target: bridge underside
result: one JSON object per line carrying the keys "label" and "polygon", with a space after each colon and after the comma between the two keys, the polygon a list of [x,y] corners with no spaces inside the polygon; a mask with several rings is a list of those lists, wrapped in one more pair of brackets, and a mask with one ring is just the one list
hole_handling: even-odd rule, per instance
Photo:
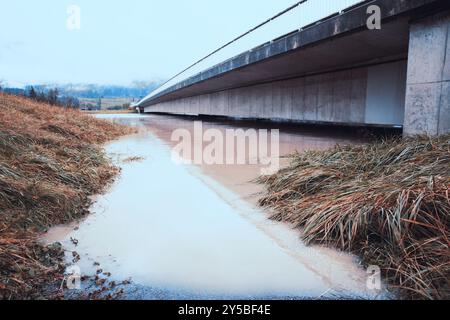
{"label": "bridge underside", "polygon": [[[416,6],[422,10],[401,11],[398,6],[388,12],[392,14],[399,10],[398,14],[384,17],[381,30],[369,30],[365,27],[366,15],[365,6],[318,24],[296,34],[273,42],[217,66],[142,103],[145,112],[190,115],[213,115],[243,118],[276,119],[317,123],[329,123],[357,125],[403,126],[406,134],[424,133],[439,134],[450,131],[450,53],[449,44],[450,14],[441,8],[449,9],[440,1],[422,1],[432,3],[430,7]],[[384,9],[388,9],[389,1],[371,1],[377,3]],[[412,0],[408,2],[400,1],[401,5],[405,3],[414,4],[420,2]],[[292,45],[295,49],[287,50]]]}
{"label": "bridge underside", "polygon": [[146,108],[145,112],[156,112],[189,115],[212,115],[245,118],[263,119],[350,124],[368,124],[394,126],[401,125],[404,117],[404,95],[406,83],[406,60],[401,60],[397,62],[345,70],[245,87],[231,89],[203,95],[188,97],[160,103]]}

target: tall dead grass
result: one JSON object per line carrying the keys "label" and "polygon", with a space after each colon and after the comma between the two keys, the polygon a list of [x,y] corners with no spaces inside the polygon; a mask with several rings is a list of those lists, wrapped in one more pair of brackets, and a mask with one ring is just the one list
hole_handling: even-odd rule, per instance
{"label": "tall dead grass", "polygon": [[40,103],[24,98],[0,94],[0,289],[0,299],[29,298],[40,296],[39,286],[46,282],[50,282],[49,275],[56,276],[55,272],[61,268],[56,257],[36,243],[36,233],[48,227],[72,221],[86,215],[89,204],[89,196],[103,191],[117,173],[117,168],[111,165],[101,149],[100,144],[132,132],[131,128],[117,125],[87,116],[76,110],[69,110]]}
{"label": "tall dead grass", "polygon": [[268,185],[268,194],[259,202],[263,206],[274,208],[276,213],[272,219],[293,223],[303,230],[302,237],[308,243],[318,243],[330,245],[358,254],[366,265],[377,265],[382,268],[384,277],[392,290],[398,292],[400,297],[410,299],[450,299],[450,199],[449,195],[450,177],[450,135],[437,138],[417,137],[384,141],[360,146],[344,147],[322,152],[309,152],[297,155],[291,165],[272,176],[261,180]]}

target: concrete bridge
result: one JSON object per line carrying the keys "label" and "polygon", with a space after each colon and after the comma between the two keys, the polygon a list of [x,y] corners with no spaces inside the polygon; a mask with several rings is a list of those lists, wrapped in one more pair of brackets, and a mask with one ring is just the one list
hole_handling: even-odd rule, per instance
{"label": "concrete bridge", "polygon": [[[432,135],[450,133],[450,0],[373,0],[366,1],[241,54],[143,99],[138,106],[148,113],[164,113],[186,115],[209,115],[259,119],[267,119],[329,124],[389,126],[403,127],[406,135],[426,133]],[[381,30],[371,30],[367,27],[368,7],[376,4],[381,10]]]}

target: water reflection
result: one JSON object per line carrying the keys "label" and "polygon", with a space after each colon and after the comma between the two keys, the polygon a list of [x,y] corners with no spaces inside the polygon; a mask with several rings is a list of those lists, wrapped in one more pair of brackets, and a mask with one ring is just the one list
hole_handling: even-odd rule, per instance
{"label": "water reflection", "polygon": [[[258,174],[258,166],[221,166],[199,167],[174,164],[171,160],[171,131],[182,126],[188,129],[192,127],[192,121],[177,118],[156,116],[114,116],[113,120],[137,126],[140,130],[139,134],[116,141],[107,146],[107,152],[122,169],[121,176],[108,193],[99,197],[91,210],[93,214],[80,224],[78,230],[53,229],[47,238],[51,240],[61,240],[68,250],[75,250],[82,256],[78,264],[84,274],[95,274],[97,262],[117,280],[132,278],[134,283],[144,288],[162,288],[167,291],[163,298],[178,297],[180,292],[190,292],[192,298],[200,293],[204,296],[260,298],[307,297],[316,298],[324,294],[328,296],[336,293],[354,296],[373,297],[374,293],[367,290],[365,283],[366,275],[354,257],[328,249],[304,246],[299,239],[299,234],[289,226],[268,220],[266,214],[252,204],[258,187],[249,181]],[[331,139],[325,134],[303,134],[281,131],[281,148],[283,156],[297,150],[326,148],[338,143],[354,143],[352,139],[343,136]],[[211,122],[204,125],[224,129],[231,124]],[[151,291],[142,290],[140,298],[154,298]],[[143,159],[135,162],[124,161],[132,156]],[[76,248],[70,238],[80,240]]]}

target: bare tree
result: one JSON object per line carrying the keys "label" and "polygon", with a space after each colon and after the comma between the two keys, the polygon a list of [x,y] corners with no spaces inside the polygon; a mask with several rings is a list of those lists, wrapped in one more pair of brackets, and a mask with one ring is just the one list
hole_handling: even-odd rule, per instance
{"label": "bare tree", "polygon": [[32,85],[31,88],[30,87],[28,95],[31,99],[36,100],[38,96],[36,91]]}
{"label": "bare tree", "polygon": [[49,90],[47,95],[48,103],[52,105],[57,105],[58,103],[58,97],[59,93],[57,88],[53,89],[51,89]]}

